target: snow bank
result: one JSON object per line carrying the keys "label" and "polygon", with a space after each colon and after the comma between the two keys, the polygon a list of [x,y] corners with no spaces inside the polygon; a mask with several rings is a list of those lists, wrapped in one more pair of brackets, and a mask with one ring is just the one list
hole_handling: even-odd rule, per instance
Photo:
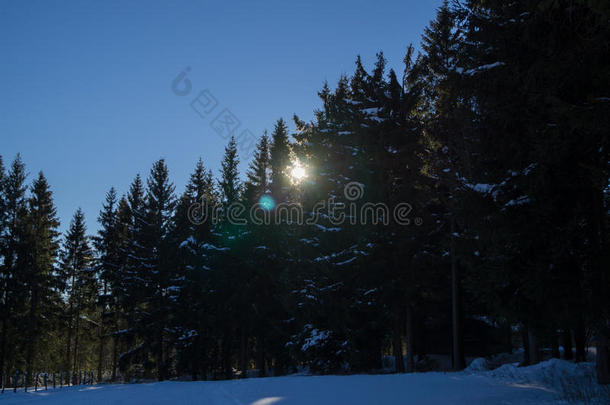
{"label": "snow bank", "polygon": [[[0,404],[44,404],[48,405],[73,404],[111,405],[116,404],[144,404],[149,405],[166,404],[179,405],[183,404],[280,405],[391,405],[395,404],[426,405],[528,404],[609,403],[595,397],[582,398],[582,389],[564,391],[564,386],[589,387],[592,368],[591,362],[579,365],[559,360],[550,360],[534,366],[520,368],[512,364],[507,364],[494,370],[474,372],[474,368],[482,368],[484,364],[479,360],[475,360],[468,371],[457,373],[443,373],[437,372],[406,374],[334,376],[293,376],[224,381],[170,382],[138,384],[84,386],[25,393],[21,391],[15,394],[10,392],[0,395]],[[572,396],[562,397],[567,391]]]}
{"label": "snow bank", "polygon": [[486,359],[484,358],[475,358],[466,369],[465,371],[470,372],[476,372],[485,371],[489,369],[488,363]]}
{"label": "snow bank", "polygon": [[519,367],[515,364],[507,364],[485,373],[493,378],[510,383],[517,386],[538,386],[554,393],[556,398],[573,403],[599,404],[610,405],[610,387],[603,387],[596,384],[595,363],[578,363],[557,359],[551,359],[535,365],[526,367]]}

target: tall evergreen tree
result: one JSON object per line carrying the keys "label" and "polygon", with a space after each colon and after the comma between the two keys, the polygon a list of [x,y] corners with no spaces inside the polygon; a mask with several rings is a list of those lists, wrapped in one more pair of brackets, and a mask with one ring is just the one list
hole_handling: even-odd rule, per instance
{"label": "tall evergreen tree", "polygon": [[[5,268],[6,258],[6,250],[8,227],[7,192],[7,177],[2,157],[0,154],[0,256],[2,263],[0,269],[2,292],[0,299],[0,312],[5,313],[9,310],[6,306],[7,284],[5,280],[8,275],[7,269]],[[0,373],[4,374],[5,358],[5,351],[4,346],[7,315],[0,315]]]}
{"label": "tall evergreen tree", "polygon": [[[105,201],[98,217],[100,227],[94,240],[94,245],[97,254],[95,268],[101,283],[98,306],[100,311],[99,340],[97,378],[101,381],[103,377],[105,354],[105,346],[111,325],[117,325],[119,308],[118,294],[120,281],[121,238],[118,220],[118,201],[115,189],[113,187],[107,192]],[[113,372],[112,378],[114,381],[116,365],[113,360],[112,368]],[[113,343],[116,347],[116,338]]]}
{"label": "tall evergreen tree", "polygon": [[116,336],[120,338],[122,348],[127,350],[119,355],[119,366],[126,378],[131,378],[136,370],[138,365],[144,362],[146,354],[142,338],[145,334],[142,324],[141,319],[145,312],[143,306],[146,298],[147,290],[146,278],[141,278],[149,264],[146,247],[147,240],[144,186],[139,173],[131,184],[126,198],[119,203],[119,222],[125,233],[124,243],[121,247],[120,288],[121,292],[120,297],[124,328],[115,331]]}
{"label": "tall evergreen tree", "polygon": [[205,248],[216,243],[213,231],[215,210],[217,209],[218,197],[215,189],[211,171],[206,169],[201,159],[199,159],[194,171],[191,175],[185,191],[178,201],[174,217],[174,229],[173,234],[174,242],[178,247],[176,254],[177,273],[183,280],[180,286],[177,304],[179,316],[175,317],[172,325],[176,333],[175,337],[180,347],[180,353],[177,361],[180,367],[190,372],[194,380],[200,377],[206,377],[211,367],[210,350],[213,346],[213,326],[210,311],[211,298],[210,271],[210,252]]}
{"label": "tall evergreen tree", "polygon": [[206,252],[212,256],[210,267],[213,271],[212,278],[216,287],[214,295],[215,308],[223,307],[227,318],[219,323],[219,370],[225,378],[232,378],[232,360],[234,348],[234,343],[237,326],[233,321],[239,312],[240,293],[233,287],[239,280],[243,257],[239,248],[243,235],[244,229],[236,221],[243,220],[243,212],[231,211],[231,206],[242,201],[242,186],[239,179],[238,166],[238,159],[235,141],[232,137],[225,149],[225,153],[221,165],[221,177],[218,183],[220,188],[221,202],[224,209],[220,223],[215,226],[214,232],[219,236],[217,245],[206,245]]}
{"label": "tall evergreen tree", "polygon": [[458,370],[465,368],[463,321],[464,322],[461,266],[457,246],[457,240],[462,224],[459,223],[460,209],[460,198],[459,194],[461,178],[457,176],[468,176],[468,151],[465,147],[460,117],[465,118],[457,83],[458,77],[458,54],[460,35],[455,16],[446,0],[438,11],[436,17],[424,31],[422,38],[422,47],[425,54],[422,62],[427,76],[425,89],[428,101],[426,118],[429,138],[438,151],[432,164],[431,168],[439,180],[438,189],[441,207],[444,212],[440,220],[445,223],[443,229],[449,255],[451,272],[452,342],[451,351],[453,369]]}
{"label": "tall evergreen tree", "polygon": [[224,156],[221,165],[221,178],[219,182],[222,203],[224,204],[225,208],[238,201],[240,196],[241,188],[241,184],[239,179],[238,168],[239,161],[237,153],[237,145],[233,136],[225,148]]}
{"label": "tall evergreen tree", "polygon": [[287,197],[288,188],[290,184],[289,172],[292,165],[290,157],[291,151],[287,125],[281,117],[276,123],[271,136],[270,157],[269,163],[272,170],[270,179],[272,194],[276,201],[281,202]]}
{"label": "tall evergreen tree", "polygon": [[145,306],[141,319],[144,335],[142,336],[152,352],[155,359],[157,371],[157,378],[161,381],[167,377],[168,338],[166,331],[173,305],[177,297],[178,280],[173,263],[175,248],[172,243],[173,217],[176,202],[174,192],[175,188],[169,177],[169,172],[164,160],[160,159],[154,164],[147,182],[147,188],[144,206],[145,215],[144,240],[145,260],[140,268],[139,277],[144,280],[146,289]]}
{"label": "tall evergreen tree", "polygon": [[0,313],[2,320],[2,327],[0,339],[0,365],[3,371],[7,371],[12,368],[17,366],[16,350],[9,350],[9,347],[20,347],[23,342],[17,338],[22,335],[18,331],[19,315],[25,310],[24,306],[26,289],[23,273],[19,271],[19,255],[25,253],[24,245],[26,241],[25,236],[25,223],[27,212],[26,192],[27,188],[25,181],[27,176],[24,164],[19,153],[12,163],[4,182],[4,197],[6,225],[3,231],[0,247],[2,251],[3,262],[1,267],[2,273],[2,309]]}
{"label": "tall evergreen tree", "polygon": [[52,328],[52,323],[58,314],[60,306],[59,286],[57,280],[56,262],[59,246],[57,226],[59,226],[51,191],[44,175],[41,171],[31,186],[31,195],[28,200],[28,211],[26,220],[25,251],[18,259],[18,267],[24,276],[25,285],[27,289],[27,311],[25,323],[26,327],[25,363],[27,372],[30,377],[37,366],[38,358],[41,352],[41,344]]}
{"label": "tall evergreen tree", "polygon": [[256,203],[261,196],[269,191],[270,158],[269,143],[269,139],[266,133],[259,139],[253,160],[250,165],[247,175],[247,180],[245,184],[244,194],[244,198],[247,204],[251,204]]}
{"label": "tall evergreen tree", "polygon": [[61,255],[61,273],[65,281],[68,306],[66,313],[67,319],[66,358],[65,368],[76,374],[82,371],[89,353],[81,348],[90,346],[83,343],[91,343],[92,325],[82,320],[95,318],[96,301],[98,294],[98,286],[93,265],[93,254],[89,244],[89,239],[87,235],[84,215],[80,207],[75,213],[65,238]]}

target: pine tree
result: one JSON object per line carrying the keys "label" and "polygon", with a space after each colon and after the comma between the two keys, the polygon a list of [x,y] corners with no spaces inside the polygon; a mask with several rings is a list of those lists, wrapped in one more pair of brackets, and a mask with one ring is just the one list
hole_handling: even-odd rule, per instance
{"label": "pine tree", "polygon": [[[111,377],[112,381],[116,381],[118,368],[126,369],[126,362],[119,362],[119,353],[121,349],[127,345],[132,346],[134,339],[134,332],[135,326],[132,324],[126,324],[128,320],[133,318],[134,297],[130,297],[130,289],[133,285],[133,281],[128,264],[130,264],[130,252],[133,246],[133,228],[132,224],[133,220],[132,213],[128,199],[123,195],[118,203],[116,217],[116,233],[118,241],[118,250],[116,274],[114,278],[114,282],[110,285],[113,297],[116,303],[116,309],[114,313],[113,322],[111,333],[113,341],[112,363],[113,367]],[[127,361],[132,362],[127,355]]]}
{"label": "pine tree", "polygon": [[233,203],[238,202],[240,196],[241,188],[238,171],[239,160],[237,154],[237,149],[234,137],[232,137],[226,147],[223,159],[221,163],[221,178],[219,181],[219,185],[221,193],[221,200],[225,208],[229,207]]}
{"label": "pine tree", "polygon": [[6,174],[4,165],[2,155],[0,155],[0,237],[3,236],[6,229],[7,223],[7,213],[5,189],[6,187]]}
{"label": "pine tree", "polygon": [[76,375],[82,370],[87,358],[87,350],[82,350],[92,332],[90,323],[83,323],[82,319],[91,319],[95,314],[96,300],[98,293],[98,286],[93,265],[93,254],[89,244],[89,239],[87,235],[84,215],[80,207],[75,213],[65,238],[61,255],[61,273],[64,279],[68,305],[67,315],[68,319],[67,325],[66,354],[66,370],[70,370]]}
{"label": "pine tree", "polygon": [[288,189],[290,182],[288,173],[292,163],[290,157],[291,150],[288,135],[288,129],[283,119],[281,117],[276,123],[271,136],[270,157],[269,163],[272,170],[270,180],[270,184],[272,195],[277,202],[283,202],[287,197]]}
{"label": "pine tree", "polygon": [[174,254],[174,248],[171,237],[173,229],[173,219],[175,204],[174,186],[169,179],[169,173],[164,160],[160,159],[154,164],[147,182],[146,198],[144,205],[145,215],[144,242],[145,260],[140,268],[139,278],[145,280],[146,294],[145,300],[146,310],[140,320],[145,334],[142,336],[151,350],[156,361],[157,375],[159,381],[163,381],[167,376],[167,341],[166,330],[172,310],[173,303],[176,299],[177,277],[173,264]]}
{"label": "pine tree", "polygon": [[422,47],[425,52],[423,63],[427,77],[426,89],[428,101],[428,113],[427,120],[428,134],[438,151],[431,166],[439,179],[440,203],[445,211],[442,220],[445,224],[444,231],[447,236],[451,270],[452,342],[452,368],[459,371],[465,367],[463,324],[464,318],[461,268],[456,239],[460,233],[458,218],[460,214],[460,202],[459,198],[460,180],[456,175],[469,176],[468,151],[464,146],[459,120],[460,116],[464,117],[463,110],[459,104],[460,96],[457,83],[458,77],[458,54],[460,35],[456,22],[456,16],[445,1],[438,11],[436,17],[424,31],[422,38]]}
{"label": "pine tree", "polygon": [[[103,378],[103,365],[105,357],[105,345],[110,328],[110,324],[116,325],[118,320],[119,304],[116,292],[121,290],[117,288],[120,284],[120,260],[121,254],[120,250],[121,244],[118,219],[117,195],[115,189],[111,188],[107,193],[105,201],[98,217],[100,228],[94,240],[94,244],[97,255],[96,260],[96,271],[101,283],[99,298],[100,319],[99,334],[99,345],[97,378],[100,382]],[[113,360],[113,381],[115,376],[116,365]],[[116,346],[116,338],[112,343]]]}
{"label": "pine tree", "polygon": [[273,313],[281,306],[277,297],[279,290],[279,263],[277,251],[272,248],[277,239],[282,239],[272,218],[275,201],[270,194],[270,161],[269,140],[265,132],[259,141],[255,155],[250,165],[245,186],[244,201],[249,218],[241,246],[246,258],[243,262],[242,279],[243,293],[240,302],[240,346],[239,367],[245,377],[247,370],[248,343],[251,335],[259,376],[265,376],[265,357],[276,352],[270,345],[276,334],[270,333],[275,325]]}
{"label": "pine tree", "polygon": [[0,317],[0,374],[4,375],[5,369],[5,351],[4,344],[6,337],[5,335],[8,312],[6,299],[7,293],[7,269],[4,267],[7,260],[5,256],[6,250],[8,227],[7,196],[7,177],[2,157],[0,154],[0,256],[2,264],[0,268],[0,274],[2,290],[0,297],[1,304],[0,309],[1,314]]}
{"label": "pine tree", "polygon": [[26,300],[25,293],[26,292],[24,275],[19,270],[19,255],[23,255],[26,251],[24,247],[25,241],[25,222],[27,214],[26,193],[27,187],[25,183],[27,175],[19,153],[13,161],[4,181],[4,197],[6,224],[2,234],[1,245],[3,262],[0,268],[2,272],[2,306],[0,312],[2,319],[2,327],[0,339],[0,367],[4,372],[16,365],[15,351],[8,348],[20,347],[22,343],[18,337],[23,335],[18,332],[19,314],[25,310],[23,304]]}
{"label": "pine tree", "polygon": [[218,182],[220,188],[221,202],[224,208],[221,222],[215,227],[214,232],[219,236],[218,245],[206,245],[205,249],[211,257],[210,266],[213,272],[212,277],[216,287],[214,301],[216,308],[223,306],[227,318],[219,323],[219,348],[220,369],[225,378],[232,378],[232,353],[234,349],[234,339],[237,326],[234,320],[239,312],[240,293],[233,287],[239,280],[243,257],[238,247],[242,240],[244,228],[236,223],[238,216],[245,214],[230,210],[233,204],[240,203],[242,190],[238,170],[238,159],[235,141],[233,137],[225,149],[225,154],[221,166],[221,178]]}
{"label": "pine tree", "polygon": [[28,211],[26,220],[25,251],[19,259],[18,267],[24,276],[27,288],[27,311],[25,327],[27,339],[25,350],[25,360],[27,373],[31,376],[37,365],[38,356],[42,347],[39,344],[50,331],[54,320],[52,315],[56,314],[60,305],[59,285],[55,266],[59,248],[57,227],[59,226],[50,188],[44,175],[41,171],[31,186],[31,195],[28,200]]}
{"label": "pine tree", "polygon": [[176,338],[180,345],[180,353],[178,359],[179,367],[190,372],[194,380],[207,375],[210,365],[208,350],[213,346],[212,322],[209,310],[211,301],[210,292],[210,253],[204,247],[216,244],[213,232],[213,220],[218,198],[214,185],[211,171],[206,169],[200,158],[191,176],[185,190],[178,202],[174,218],[173,240],[177,248],[177,273],[183,280],[180,286],[177,304],[178,310],[172,326],[177,331]]}
{"label": "pine tree", "polygon": [[141,308],[146,299],[147,289],[146,279],[142,277],[150,263],[145,246],[147,241],[144,187],[139,173],[131,184],[126,200],[122,199],[119,205],[119,222],[125,234],[124,244],[121,248],[120,287],[121,292],[120,297],[124,328],[114,331],[121,341],[121,347],[127,350],[120,355],[119,366],[126,378],[132,377],[132,366],[136,366],[143,359],[144,355],[142,336],[146,335],[141,319],[142,312]]}
{"label": "pine tree", "polygon": [[247,175],[247,181],[245,185],[244,198],[247,204],[253,204],[257,202],[261,196],[269,191],[269,174],[270,168],[269,143],[269,139],[266,133],[259,140],[252,163],[250,165]]}

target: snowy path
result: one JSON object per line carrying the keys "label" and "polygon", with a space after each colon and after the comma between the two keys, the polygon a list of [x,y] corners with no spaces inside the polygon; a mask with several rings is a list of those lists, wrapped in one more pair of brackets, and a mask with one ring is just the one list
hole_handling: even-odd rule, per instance
{"label": "snowy path", "polygon": [[17,404],[45,404],[49,405],[72,404],[108,405],[159,404],[182,405],[197,404],[208,405],[299,405],[303,404],[328,405],[420,404],[424,405],[447,404],[469,405],[480,404],[528,404],[557,403],[551,390],[533,385],[515,384],[484,375],[471,375],[460,373],[420,373],[408,375],[299,376],[210,382],[172,382],[76,387],[34,392],[6,392],[0,396],[0,405]]}

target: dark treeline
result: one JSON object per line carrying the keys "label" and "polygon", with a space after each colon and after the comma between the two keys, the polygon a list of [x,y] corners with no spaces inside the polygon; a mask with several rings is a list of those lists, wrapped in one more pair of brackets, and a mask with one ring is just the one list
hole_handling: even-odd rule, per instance
{"label": "dark treeline", "polygon": [[[239,177],[236,140],[229,142],[218,178],[199,160],[184,192],[177,195],[164,160],[156,161],[146,179],[136,176],[125,196],[109,190],[99,215],[99,232],[89,237],[82,212],[77,210],[66,234],[61,237],[49,185],[41,172],[30,185],[19,155],[8,167],[0,166],[0,289],[0,371],[97,371],[98,379],[169,378],[191,374],[193,378],[231,378],[256,369],[259,375],[289,373],[304,365],[316,372],[362,372],[382,369],[382,354],[396,357],[396,371],[426,370],[426,354],[449,354],[453,369],[465,368],[465,358],[523,348],[523,365],[539,362],[545,353],[583,362],[588,345],[596,345],[598,381],[610,384],[608,344],[610,336],[609,223],[609,76],[610,9],[606,2],[577,0],[529,1],[472,0],[442,7],[423,34],[421,55],[408,48],[402,71],[387,70],[382,52],[368,71],[357,58],[354,73],[319,91],[322,105],[310,123],[295,117],[295,134],[279,119],[270,136],[262,135],[246,176]],[[282,216],[276,202],[301,209],[306,223],[299,224]],[[281,218],[259,224],[248,215],[253,206],[259,218]],[[308,173],[302,180],[294,177],[295,164]],[[218,221],[210,220],[217,206]],[[237,202],[246,208],[233,212]]]}

